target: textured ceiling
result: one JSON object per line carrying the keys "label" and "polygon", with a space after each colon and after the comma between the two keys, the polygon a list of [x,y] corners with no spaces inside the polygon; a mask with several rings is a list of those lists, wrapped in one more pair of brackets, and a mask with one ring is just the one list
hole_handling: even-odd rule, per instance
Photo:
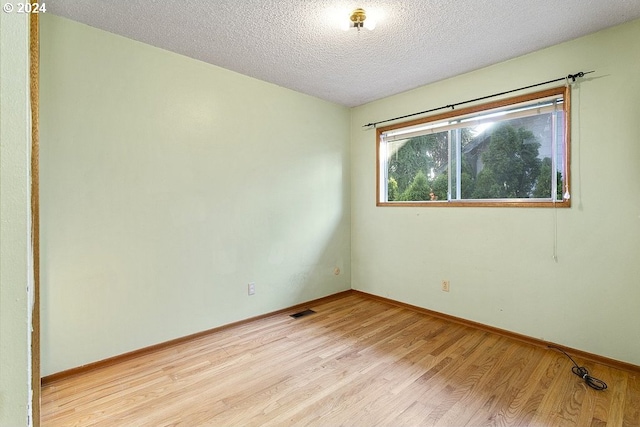
{"label": "textured ceiling", "polygon": [[[640,0],[363,0],[357,1],[311,0],[56,0],[47,4],[47,12],[72,19],[95,27],[285,87],[347,106],[355,106],[512,58],[640,17]],[[340,30],[340,23],[355,7],[364,7],[369,17],[375,15],[378,27],[373,31]]]}

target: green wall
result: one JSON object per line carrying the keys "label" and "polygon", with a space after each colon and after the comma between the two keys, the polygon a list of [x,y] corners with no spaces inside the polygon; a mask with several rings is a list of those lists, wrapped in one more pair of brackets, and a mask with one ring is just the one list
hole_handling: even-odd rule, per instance
{"label": "green wall", "polygon": [[[47,375],[349,289],[350,279],[349,109],[52,15],[45,15],[41,24],[41,124],[42,376]],[[256,296],[247,296],[247,283],[256,283]]]}
{"label": "green wall", "polygon": [[[640,309],[640,125],[640,20],[595,34],[356,108],[352,110],[352,288],[635,364],[640,366]],[[596,70],[572,87],[572,207],[568,209],[503,208],[408,208],[375,206],[375,130],[362,131],[364,124],[479,97],[578,72]],[[451,291],[445,294],[439,287],[443,279],[451,281]],[[553,258],[557,224],[557,263]]]}
{"label": "green wall", "polygon": [[24,426],[30,424],[31,411],[30,402],[31,381],[30,362],[30,313],[33,284],[30,227],[30,153],[29,62],[29,16],[2,12],[0,16],[0,426]]}

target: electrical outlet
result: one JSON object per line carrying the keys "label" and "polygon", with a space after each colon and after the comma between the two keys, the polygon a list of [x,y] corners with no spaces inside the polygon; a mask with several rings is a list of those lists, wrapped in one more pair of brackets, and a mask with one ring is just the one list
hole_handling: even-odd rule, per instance
{"label": "electrical outlet", "polygon": [[255,284],[254,282],[250,282],[248,285],[248,295],[255,295]]}
{"label": "electrical outlet", "polygon": [[451,291],[450,290],[450,282],[447,280],[443,280],[441,285],[442,289],[442,291],[447,292]]}

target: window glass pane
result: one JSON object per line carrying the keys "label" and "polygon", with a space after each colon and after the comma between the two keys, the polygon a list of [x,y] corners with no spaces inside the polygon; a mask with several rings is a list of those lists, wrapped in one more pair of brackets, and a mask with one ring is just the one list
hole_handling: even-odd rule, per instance
{"label": "window glass pane", "polygon": [[556,195],[555,201],[556,200],[562,201],[564,197],[564,193],[568,192],[568,188],[565,187],[564,164],[566,154],[565,151],[565,140],[564,142],[565,132],[564,125],[565,123],[563,110],[555,113],[556,117],[556,129],[557,127],[556,135],[556,160],[555,164],[557,184]]}
{"label": "window glass pane", "polygon": [[447,185],[446,174],[448,162],[448,132],[441,132],[390,142],[387,148],[387,187],[388,201],[424,201],[440,199],[447,200]]}
{"label": "window glass pane", "polygon": [[463,182],[465,198],[476,199],[496,199],[551,198],[551,188],[552,180],[551,167],[553,132],[552,119],[553,113],[544,114],[479,125],[468,129],[473,138],[462,151],[462,162],[471,178]]}

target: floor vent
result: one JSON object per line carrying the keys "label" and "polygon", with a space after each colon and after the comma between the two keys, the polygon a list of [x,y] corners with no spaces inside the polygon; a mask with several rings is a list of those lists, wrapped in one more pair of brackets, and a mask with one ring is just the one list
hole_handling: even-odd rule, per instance
{"label": "floor vent", "polygon": [[298,318],[316,313],[316,312],[310,309],[308,309],[291,315],[290,316],[294,318]]}

